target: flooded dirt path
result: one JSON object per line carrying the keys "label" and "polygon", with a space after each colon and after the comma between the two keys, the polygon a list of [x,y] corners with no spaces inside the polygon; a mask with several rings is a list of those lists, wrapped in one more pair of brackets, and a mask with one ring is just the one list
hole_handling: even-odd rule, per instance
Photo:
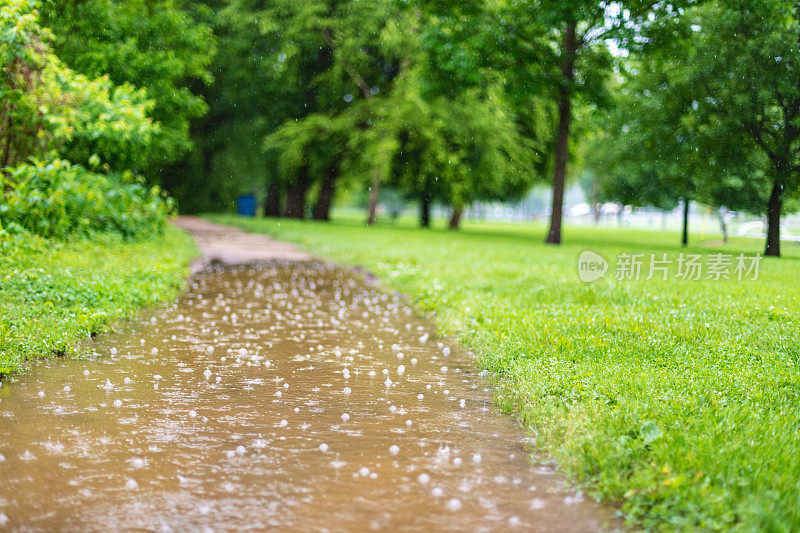
{"label": "flooded dirt path", "polygon": [[63,531],[131,530],[180,531],[276,530],[281,531],[508,531],[593,531],[616,526],[609,511],[568,491],[550,466],[531,464],[526,440],[516,421],[497,412],[487,380],[475,374],[469,355],[436,337],[432,325],[416,317],[402,298],[378,289],[353,271],[315,262],[275,262],[267,265],[210,270],[195,277],[187,293],[170,308],[156,311],[92,343],[90,359],[49,363],[0,387],[0,529]]}

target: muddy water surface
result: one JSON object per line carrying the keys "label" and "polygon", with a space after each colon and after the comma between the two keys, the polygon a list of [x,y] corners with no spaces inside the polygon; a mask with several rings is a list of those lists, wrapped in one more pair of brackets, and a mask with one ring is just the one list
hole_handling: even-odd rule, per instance
{"label": "muddy water surface", "polygon": [[97,355],[87,360],[53,362],[0,388],[0,529],[82,531],[133,529],[165,531],[283,530],[352,531],[374,530],[455,531],[594,531],[608,526],[609,512],[565,489],[550,467],[531,464],[523,433],[514,421],[497,413],[486,380],[473,373],[469,356],[435,338],[431,325],[417,318],[401,299],[374,288],[350,271],[314,263],[289,263],[208,272],[196,278],[188,292],[173,307],[155,312],[91,345]]}

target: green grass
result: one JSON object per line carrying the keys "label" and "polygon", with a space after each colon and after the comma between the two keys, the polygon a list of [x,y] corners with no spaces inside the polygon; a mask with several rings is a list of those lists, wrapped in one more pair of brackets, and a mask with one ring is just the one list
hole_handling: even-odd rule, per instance
{"label": "green grass", "polygon": [[139,243],[123,243],[111,238],[62,243],[29,237],[0,244],[0,374],[20,371],[29,360],[56,355],[73,355],[80,341],[108,328],[114,321],[130,317],[138,309],[172,298],[182,287],[189,261],[195,256],[196,250],[190,238],[182,231],[169,227],[164,237]]}
{"label": "green grass", "polygon": [[[543,246],[544,227],[506,224],[467,224],[463,231],[420,230],[401,220],[397,225],[366,228],[356,221],[320,223],[213,216],[214,220],[273,235],[340,262],[365,266],[396,288],[415,298],[421,308],[434,313],[444,334],[457,336],[477,354],[480,365],[498,375],[498,402],[505,410],[518,414],[535,433],[540,449],[556,458],[566,475],[591,493],[617,506],[633,526],[670,530],[800,530],[800,282],[800,246],[786,243],[784,259],[764,259],[758,281],[615,281],[613,273],[591,285],[580,282],[576,273],[579,252],[590,248],[611,260],[619,253],[680,253],[677,234],[568,227],[562,247]],[[702,241],[687,252],[696,253],[761,251],[761,241],[735,240],[725,247]]]}

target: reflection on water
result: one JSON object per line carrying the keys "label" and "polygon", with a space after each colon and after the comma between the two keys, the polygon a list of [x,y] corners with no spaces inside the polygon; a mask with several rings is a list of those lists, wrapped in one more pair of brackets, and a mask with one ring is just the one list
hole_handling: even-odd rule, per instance
{"label": "reflection on water", "polygon": [[496,413],[486,381],[473,374],[467,355],[436,340],[430,325],[416,318],[401,299],[371,287],[350,271],[313,263],[294,263],[213,271],[196,278],[189,291],[174,305],[93,343],[97,356],[89,360],[55,362],[0,388],[0,524],[13,529],[76,530],[122,529],[175,530],[238,530],[242,529],[479,531],[486,530],[596,530],[607,521],[609,513],[565,490],[550,468],[530,465],[522,433],[514,421]]}

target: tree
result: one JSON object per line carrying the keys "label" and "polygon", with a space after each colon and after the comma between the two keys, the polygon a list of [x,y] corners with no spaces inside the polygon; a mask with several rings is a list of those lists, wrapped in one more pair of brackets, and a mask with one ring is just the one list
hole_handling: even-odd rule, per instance
{"label": "tree", "polygon": [[284,184],[279,178],[275,153],[263,151],[263,139],[296,111],[299,90],[282,75],[278,36],[273,33],[264,31],[262,11],[268,3],[262,0],[205,0],[194,4],[193,14],[198,21],[212,29],[219,45],[209,68],[212,81],[196,84],[195,92],[208,103],[208,111],[203,116],[192,120],[190,132],[194,148],[180,160],[163,171],[163,183],[180,202],[181,209],[186,212],[214,211],[232,205],[236,196],[243,193],[256,193],[265,189],[269,192],[266,212],[276,217],[280,212]]}
{"label": "tree", "polygon": [[306,196],[313,183],[318,183],[318,195],[312,211],[312,217],[317,220],[328,220],[337,182],[342,173],[343,157],[349,131],[353,126],[348,115],[332,118],[322,114],[314,114],[306,117],[301,121],[287,121],[265,139],[265,148],[276,153],[280,175],[288,182],[288,191],[284,215],[290,218],[304,218],[306,209]]}
{"label": "tree", "polygon": [[[291,152],[287,144],[293,141],[299,144],[307,143],[307,138],[299,133],[314,131],[315,126],[293,128],[289,123],[310,120],[318,126],[323,115],[333,124],[340,121],[353,123],[352,134],[364,129],[381,128],[373,120],[378,114],[370,110],[389,96],[393,83],[400,71],[400,48],[395,45],[403,34],[398,4],[388,1],[373,2],[366,5],[352,0],[330,2],[319,0],[288,1],[282,0],[270,3],[259,12],[260,28],[276,44],[272,55],[279,82],[289,87],[304,87],[292,99],[276,131],[295,132],[295,137],[281,135],[281,150]],[[332,199],[338,179],[331,178],[345,165],[343,152],[338,149],[337,161],[329,160],[329,168],[313,176],[308,165],[297,167],[295,176],[283,176],[287,194],[287,209],[294,217],[305,214],[305,195],[317,182],[327,197]],[[323,203],[319,203],[318,216],[327,216]],[[268,136],[267,146],[273,145]]]}
{"label": "tree", "polygon": [[659,20],[676,16],[681,2],[631,0],[623,2],[598,2],[594,0],[544,0],[534,1],[525,2],[526,10],[521,14],[536,19],[532,27],[542,28],[545,34],[533,33],[528,47],[551,54],[542,56],[546,69],[540,83],[533,85],[537,91],[544,90],[554,99],[557,111],[557,124],[552,148],[553,196],[549,230],[546,239],[546,243],[557,244],[561,242],[563,195],[567,177],[570,138],[573,131],[573,120],[576,104],[592,107],[605,104],[607,99],[606,81],[612,73],[614,62],[609,50],[610,41],[622,49],[636,49],[641,45],[637,39]]}
{"label": "tree", "polygon": [[189,135],[190,120],[201,116],[207,110],[204,100],[192,91],[193,84],[210,81],[207,67],[214,52],[214,39],[210,28],[197,22],[181,4],[172,0],[47,0],[42,3],[42,22],[54,32],[53,46],[56,53],[71,68],[90,77],[105,75],[115,84],[129,84],[137,88],[144,88],[154,104],[149,114],[159,125],[159,130],[151,146],[149,159],[141,170],[148,170],[152,180],[156,171],[179,159],[192,145]]}
{"label": "tree", "polygon": [[35,3],[29,0],[14,0],[3,4],[0,20],[0,64],[3,74],[0,79],[0,168],[17,165],[32,158],[53,159],[59,157],[87,167],[119,171],[140,168],[150,152],[153,141],[161,129],[147,116],[154,105],[144,91],[135,89],[128,84],[114,85],[107,76],[91,78],[78,73],[68,67],[51,49],[52,33],[40,25]]}
{"label": "tree", "polygon": [[767,233],[765,256],[780,256],[780,221],[785,201],[797,196],[800,179],[800,23],[800,4],[786,0],[724,0],[696,9],[692,19],[691,53],[687,58],[687,82],[699,88],[697,96],[689,109],[696,115],[697,127],[708,141],[704,144],[713,154],[727,175],[740,181],[752,181],[751,188],[766,197],[761,209],[751,204],[741,207],[767,214]]}
{"label": "tree", "polygon": [[726,0],[692,7],[653,34],[669,36],[634,63],[633,74],[623,85],[624,92],[617,108],[619,113],[603,151],[606,170],[617,164],[612,181],[619,187],[633,180],[632,194],[640,201],[648,201],[649,191],[695,200],[714,206],[767,215],[768,227],[765,255],[780,255],[780,216],[784,201],[796,198],[800,167],[800,92],[798,7],[790,2],[753,2]]}

